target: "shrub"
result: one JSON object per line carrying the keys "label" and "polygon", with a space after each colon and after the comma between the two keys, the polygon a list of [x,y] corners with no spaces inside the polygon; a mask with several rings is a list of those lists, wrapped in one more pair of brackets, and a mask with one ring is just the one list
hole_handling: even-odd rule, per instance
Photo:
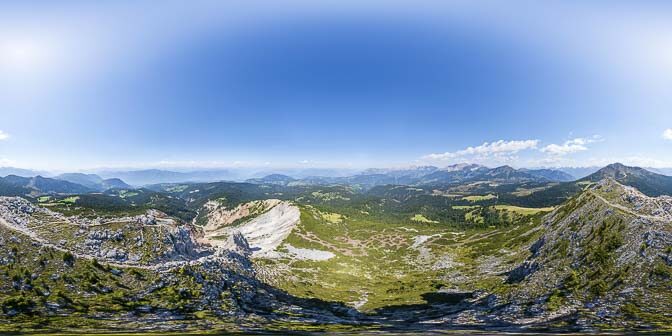
{"label": "shrub", "polygon": [[564,283],[565,288],[570,289],[574,289],[578,287],[580,280],[578,275],[576,271],[572,270],[569,275],[565,278]]}
{"label": "shrub", "polygon": [[75,258],[73,254],[69,252],[65,252],[63,255],[62,259],[65,264],[69,266],[71,266],[74,264],[75,260]]}
{"label": "shrub", "polygon": [[631,303],[625,303],[621,308],[621,312],[626,316],[632,318],[638,318],[639,316],[640,309],[635,305]]}
{"label": "shrub", "polygon": [[553,293],[548,297],[547,302],[547,306],[550,311],[555,311],[559,309],[564,303],[564,294],[556,288]]}
{"label": "shrub", "polygon": [[135,279],[140,281],[141,280],[145,280],[145,276],[142,273],[135,269],[132,269],[128,272],[131,274],[135,277]]}
{"label": "shrub", "polygon": [[607,283],[603,280],[599,280],[595,282],[590,286],[590,292],[595,296],[599,296],[603,294],[607,291],[608,287]]}
{"label": "shrub", "polygon": [[20,296],[16,296],[10,297],[4,300],[2,304],[2,309],[4,313],[6,313],[11,310],[14,310],[18,312],[28,314],[32,314],[35,303],[33,300],[22,295]]}
{"label": "shrub", "polygon": [[667,279],[671,277],[672,277],[672,271],[669,266],[661,262],[657,262],[654,266],[652,272],[653,275],[662,278]]}

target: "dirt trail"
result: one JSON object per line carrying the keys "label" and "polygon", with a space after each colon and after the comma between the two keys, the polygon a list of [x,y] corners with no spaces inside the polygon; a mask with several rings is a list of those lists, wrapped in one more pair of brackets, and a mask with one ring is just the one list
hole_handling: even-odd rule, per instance
{"label": "dirt trail", "polygon": [[620,204],[614,203],[606,199],[602,196],[595,192],[591,190],[590,193],[599,199],[606,204],[612,207],[616,208],[625,212],[631,215],[657,221],[669,221],[671,218],[661,216],[657,216],[639,213],[627,207]]}

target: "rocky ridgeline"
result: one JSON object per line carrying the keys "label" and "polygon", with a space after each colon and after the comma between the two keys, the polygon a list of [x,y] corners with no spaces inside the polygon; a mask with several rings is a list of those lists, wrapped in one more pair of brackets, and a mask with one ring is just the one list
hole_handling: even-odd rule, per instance
{"label": "rocky ridgeline", "polygon": [[656,217],[662,221],[668,221],[672,222],[672,197],[668,196],[650,197],[643,194],[633,187],[621,185],[617,182],[613,180],[605,179],[594,188],[602,191],[607,197],[610,202],[630,208],[635,212],[646,217]]}
{"label": "rocky ridgeline", "polygon": [[173,260],[186,260],[196,258],[205,253],[207,249],[197,244],[192,237],[192,229],[185,226],[169,226],[146,228],[147,224],[129,223],[115,230],[105,229],[80,229],[81,234],[85,236],[84,245],[77,245],[76,249],[98,257],[118,261],[140,262],[143,258],[152,263]]}
{"label": "rocky ridgeline", "polygon": [[[6,238],[0,235],[0,246],[4,246],[5,240],[14,243],[21,243],[20,233],[40,239],[31,243],[36,246],[45,245],[49,242],[65,251],[69,246],[74,255],[87,256],[100,260],[106,260],[135,265],[142,259],[136,251],[154,255],[156,259],[150,260],[161,270],[166,271],[183,266],[200,268],[209,272],[229,270],[247,277],[254,277],[254,270],[249,259],[252,251],[246,239],[239,233],[231,235],[226,242],[226,247],[214,249],[199,245],[194,238],[199,232],[187,225],[180,225],[159,211],[151,210],[142,215],[102,220],[67,216],[34,205],[25,199],[17,197],[0,197],[0,217],[8,223],[11,230],[18,230],[17,235]],[[48,220],[54,223],[67,222],[66,230],[71,228],[71,239],[62,239],[52,242],[43,233],[33,229],[33,214],[49,215]],[[46,220],[42,217],[39,224],[44,225]],[[109,228],[113,224],[117,228]]]}
{"label": "rocky ridgeline", "polygon": [[0,201],[0,216],[14,229],[33,238],[39,244],[53,245],[58,248],[71,251],[76,255],[117,262],[137,264],[153,264],[170,261],[190,260],[212,253],[207,248],[199,245],[194,238],[196,230],[188,225],[184,225],[157,210],[149,210],[142,215],[103,219],[99,218],[92,219],[75,216],[68,216],[37,206],[22,198],[14,197],[2,197]]}
{"label": "rocky ridgeline", "polygon": [[66,216],[61,213],[53,211],[43,207],[38,207],[22,197],[0,197],[0,217],[21,227],[27,227],[28,222],[32,215],[39,213],[50,216],[54,221],[66,221],[72,224],[88,227],[103,225],[112,222],[133,222],[144,225],[156,225],[158,221],[157,218],[165,224],[175,223],[172,219],[166,218],[167,216],[156,210],[148,210],[146,214],[131,216],[119,217],[111,219],[105,219],[100,217],[91,219],[86,217],[72,216]]}
{"label": "rocky ridgeline", "polygon": [[[507,282],[514,286],[507,299],[500,301],[512,303],[506,307],[517,307],[518,314],[507,314],[511,317],[534,316],[548,319],[563,316],[574,316],[578,327],[599,323],[614,323],[618,321],[633,321],[633,317],[644,315],[642,309],[652,312],[664,312],[672,303],[672,293],[669,286],[672,273],[672,198],[667,196],[651,198],[633,188],[622,185],[612,179],[604,179],[547,216],[544,223],[545,234],[530,247],[530,257],[508,274]],[[655,300],[650,295],[652,291],[659,292]]]}
{"label": "rocky ridgeline", "polygon": [[[322,324],[337,323],[351,323],[350,318],[358,313],[341,304],[321,302],[293,297],[259,281],[249,259],[252,250],[244,236],[239,233],[232,234],[226,242],[226,248],[208,250],[196,243],[192,236],[199,234],[187,225],[169,224],[163,214],[157,213],[103,223],[91,221],[90,226],[82,225],[87,220],[62,222],[63,217],[43,217],[50,214],[22,199],[0,199],[2,218],[12,219],[12,224],[0,223],[0,239],[12,246],[0,245],[1,265],[11,265],[12,274],[0,274],[0,324],[11,327],[10,319],[23,313],[42,318],[75,314],[81,319],[91,318],[99,329],[102,325],[117,330],[136,328],[147,330],[180,330],[197,327],[209,328],[219,324],[219,328],[229,328],[233,325],[257,327],[269,322]],[[138,248],[167,258],[146,267],[132,261],[133,254]],[[56,237],[45,237],[52,232],[50,225],[57,226],[60,235]],[[58,239],[67,236],[67,243],[45,241],[46,238]],[[207,312],[209,319],[204,319],[194,312]],[[24,267],[35,269],[33,273],[23,271]]]}
{"label": "rocky ridgeline", "polygon": [[[66,216],[48,209],[41,208],[20,197],[0,197],[0,217],[10,224],[10,228],[37,239],[31,243],[37,246],[48,245],[71,251],[75,256],[87,257],[130,265],[156,265],[157,269],[166,271],[180,266],[203,267],[211,271],[224,270],[233,270],[248,277],[255,277],[255,272],[249,259],[252,253],[249,243],[241,233],[231,234],[222,247],[203,246],[196,241],[196,237],[201,235],[199,230],[188,225],[183,225],[157,210],[149,210],[146,214],[108,219],[97,218],[93,219],[71,216]],[[50,223],[67,224],[55,230],[44,230]],[[16,243],[22,243],[18,236],[10,236],[7,240]],[[5,238],[0,235],[0,247],[4,244]],[[53,231],[59,232],[59,236],[49,237]],[[43,215],[38,219],[32,216],[37,214]],[[67,239],[60,239],[65,235]]]}

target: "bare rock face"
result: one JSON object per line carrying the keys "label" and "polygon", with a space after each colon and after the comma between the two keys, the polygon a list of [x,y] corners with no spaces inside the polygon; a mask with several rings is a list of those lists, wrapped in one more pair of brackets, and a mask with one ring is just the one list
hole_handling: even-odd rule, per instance
{"label": "bare rock face", "polygon": [[230,208],[216,200],[207,202],[203,207],[202,211],[207,214],[207,221],[204,227],[204,230],[210,232],[229,226],[234,226],[239,223],[244,222],[260,215],[268,211],[277,205],[281,203],[281,201],[276,199],[270,199],[266,200],[261,200],[244,203],[232,208]]}
{"label": "bare rock face", "polygon": [[245,257],[250,257],[252,254],[252,250],[246,238],[239,232],[233,232],[229,237],[223,247],[225,249],[239,254]]}
{"label": "bare rock face", "polygon": [[166,240],[167,245],[169,246],[167,255],[172,256],[177,256],[194,257],[200,255],[203,251],[203,247],[199,246],[194,237],[192,228],[185,226],[175,226],[168,230]]}
{"label": "bare rock face", "polygon": [[249,245],[252,258],[271,256],[276,248],[280,246],[300,221],[300,210],[294,205],[286,201],[274,200],[264,200],[242,204],[231,210],[219,207],[208,215],[209,219],[208,223],[203,227],[204,235],[201,242],[217,247],[227,249],[232,246],[228,239],[236,235],[241,235]]}

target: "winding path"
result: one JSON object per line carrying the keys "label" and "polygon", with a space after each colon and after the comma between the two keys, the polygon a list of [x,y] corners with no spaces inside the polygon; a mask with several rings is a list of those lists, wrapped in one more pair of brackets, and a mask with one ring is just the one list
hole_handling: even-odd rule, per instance
{"label": "winding path", "polygon": [[618,209],[631,215],[657,221],[663,221],[667,222],[670,221],[670,218],[661,216],[657,216],[639,213],[627,207],[617,203],[614,203],[606,199],[602,196],[595,192],[591,190],[590,193],[599,199],[606,204],[610,206]]}

